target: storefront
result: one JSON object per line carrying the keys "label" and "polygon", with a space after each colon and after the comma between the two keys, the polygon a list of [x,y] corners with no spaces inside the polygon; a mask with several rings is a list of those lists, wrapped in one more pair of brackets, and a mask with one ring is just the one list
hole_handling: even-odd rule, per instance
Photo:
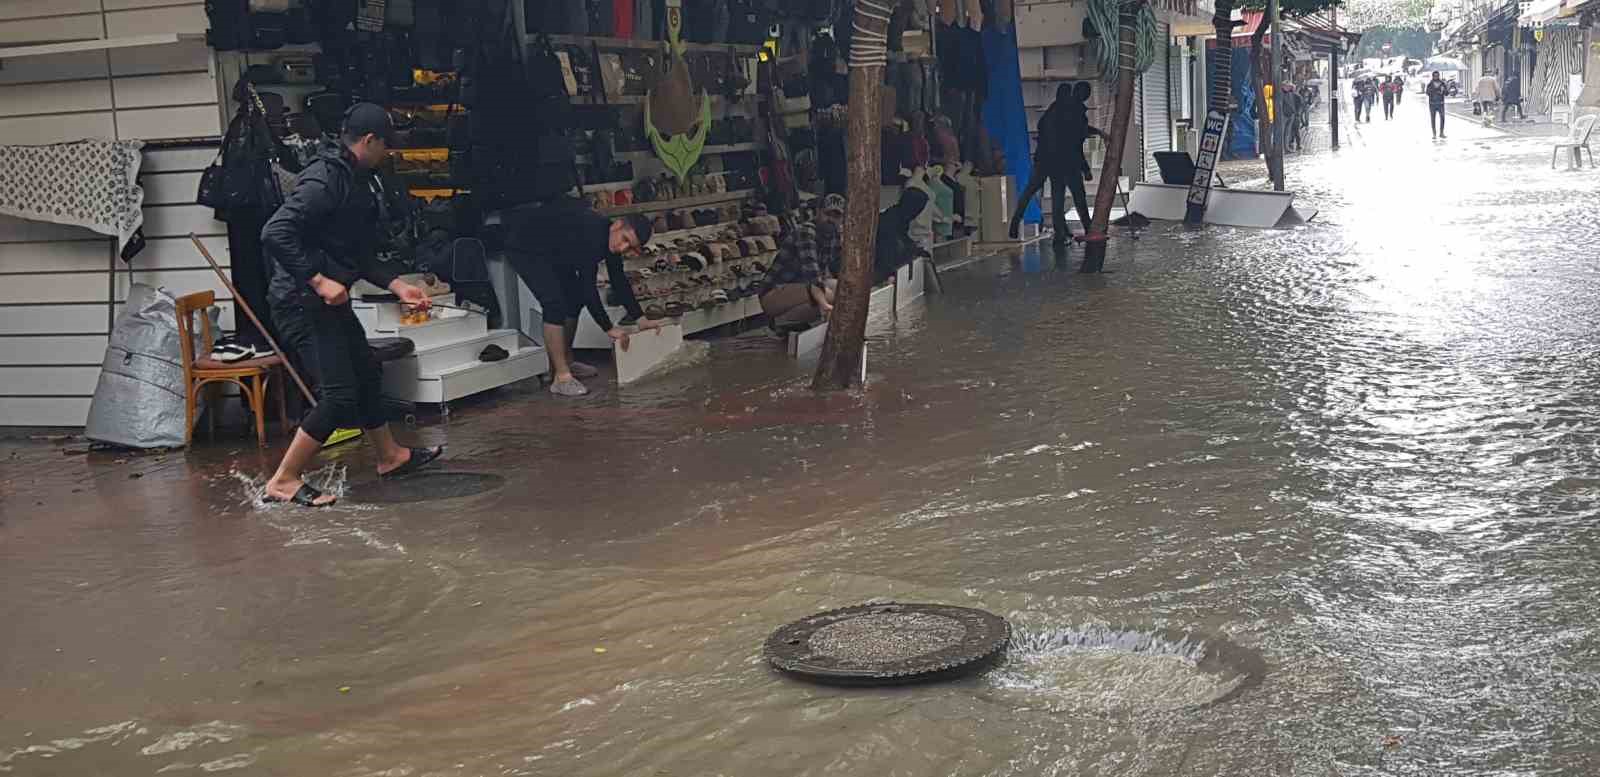
{"label": "storefront", "polygon": [[[416,355],[387,369],[386,391],[405,400],[440,403],[544,372],[537,301],[501,259],[506,207],[555,196],[581,196],[606,215],[643,214],[654,222],[655,239],[626,269],[648,315],[678,318],[688,335],[760,325],[759,285],[776,252],[777,216],[830,191],[843,191],[845,42],[831,37],[849,22],[829,16],[834,4],[731,3],[732,17],[702,14],[704,3],[389,2],[191,2],[50,0],[0,6],[0,147],[68,144],[87,138],[144,143],[131,157],[143,199],[134,203],[143,247],[78,226],[0,217],[0,425],[82,426],[87,415],[110,334],[133,283],[217,294],[222,330],[251,334],[225,285],[187,239],[194,232],[258,312],[264,312],[264,264],[257,237],[266,213],[219,212],[199,204],[200,177],[220,159],[229,126],[264,121],[279,148],[270,161],[290,172],[308,162],[354,101],[378,102],[390,111],[400,137],[380,178],[384,255],[397,271],[428,275],[448,306],[426,321],[403,320],[381,302],[356,303],[371,336],[403,335],[416,342]],[[909,183],[930,193],[924,249],[951,251],[977,226],[959,212],[977,199],[976,178],[997,159],[981,121],[988,80],[979,18],[962,6],[929,15],[922,3],[905,3],[892,34],[884,180],[886,202]],[[579,348],[610,345],[590,321],[580,326]],[[673,54],[669,30],[680,32],[683,45]]]}

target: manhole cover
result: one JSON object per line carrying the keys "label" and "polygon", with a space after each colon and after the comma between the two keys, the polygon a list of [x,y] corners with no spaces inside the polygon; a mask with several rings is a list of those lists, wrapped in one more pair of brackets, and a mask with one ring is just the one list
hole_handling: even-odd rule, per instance
{"label": "manhole cover", "polygon": [[983,666],[999,656],[1010,640],[1010,630],[1005,620],[986,611],[946,605],[885,603],[850,607],[818,614],[781,627],[768,638],[764,651],[767,660],[778,670],[820,683],[874,685],[916,682],[938,679]]}
{"label": "manhole cover", "polygon": [[500,488],[504,483],[504,477],[495,474],[460,472],[424,472],[393,480],[381,480],[353,485],[349,497],[352,501],[379,504],[395,504],[461,498],[479,495]]}

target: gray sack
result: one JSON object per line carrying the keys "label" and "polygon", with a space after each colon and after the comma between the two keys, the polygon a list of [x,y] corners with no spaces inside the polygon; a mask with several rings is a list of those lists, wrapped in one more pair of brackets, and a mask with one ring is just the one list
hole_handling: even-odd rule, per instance
{"label": "gray sack", "polygon": [[185,390],[175,298],[166,290],[134,282],[128,300],[112,331],[84,434],[91,440],[131,448],[180,448],[186,444]]}

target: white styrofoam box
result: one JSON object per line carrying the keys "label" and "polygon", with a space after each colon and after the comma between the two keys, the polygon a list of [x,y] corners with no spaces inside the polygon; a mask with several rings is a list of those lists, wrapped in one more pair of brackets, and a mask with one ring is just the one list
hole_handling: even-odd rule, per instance
{"label": "white styrofoam box", "polygon": [[1066,45],[1083,42],[1082,23],[1086,15],[1087,3],[1081,2],[1051,2],[1016,6],[1017,44],[1019,48],[1033,48],[1047,46]]}
{"label": "white styrofoam box", "polygon": [[791,357],[798,357],[806,355],[821,348],[825,341],[829,324],[825,321],[801,332],[790,333],[788,337],[788,352]]}
{"label": "white styrofoam box", "polygon": [[[366,302],[357,300],[352,303],[358,308],[369,308],[373,311],[372,324],[368,332],[369,337],[378,336],[393,336],[402,327],[401,320],[404,313],[399,302]],[[481,317],[477,314],[440,307],[436,309],[435,318],[442,318],[469,315]],[[459,303],[453,293],[431,296],[435,304],[443,306],[455,306]],[[357,288],[354,293],[361,295],[387,293],[362,280],[357,283]]]}
{"label": "white styrofoam box", "polygon": [[628,348],[616,347],[613,352],[619,383],[624,385],[636,381],[681,349],[683,345],[684,327],[678,323],[657,329],[630,335]]}

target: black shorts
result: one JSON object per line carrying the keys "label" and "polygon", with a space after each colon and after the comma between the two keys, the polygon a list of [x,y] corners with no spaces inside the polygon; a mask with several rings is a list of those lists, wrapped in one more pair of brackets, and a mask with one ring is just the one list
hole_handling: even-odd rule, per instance
{"label": "black shorts", "polygon": [[579,317],[587,296],[581,272],[578,268],[554,262],[547,258],[508,249],[507,257],[515,270],[539,301],[544,324],[559,325]]}

